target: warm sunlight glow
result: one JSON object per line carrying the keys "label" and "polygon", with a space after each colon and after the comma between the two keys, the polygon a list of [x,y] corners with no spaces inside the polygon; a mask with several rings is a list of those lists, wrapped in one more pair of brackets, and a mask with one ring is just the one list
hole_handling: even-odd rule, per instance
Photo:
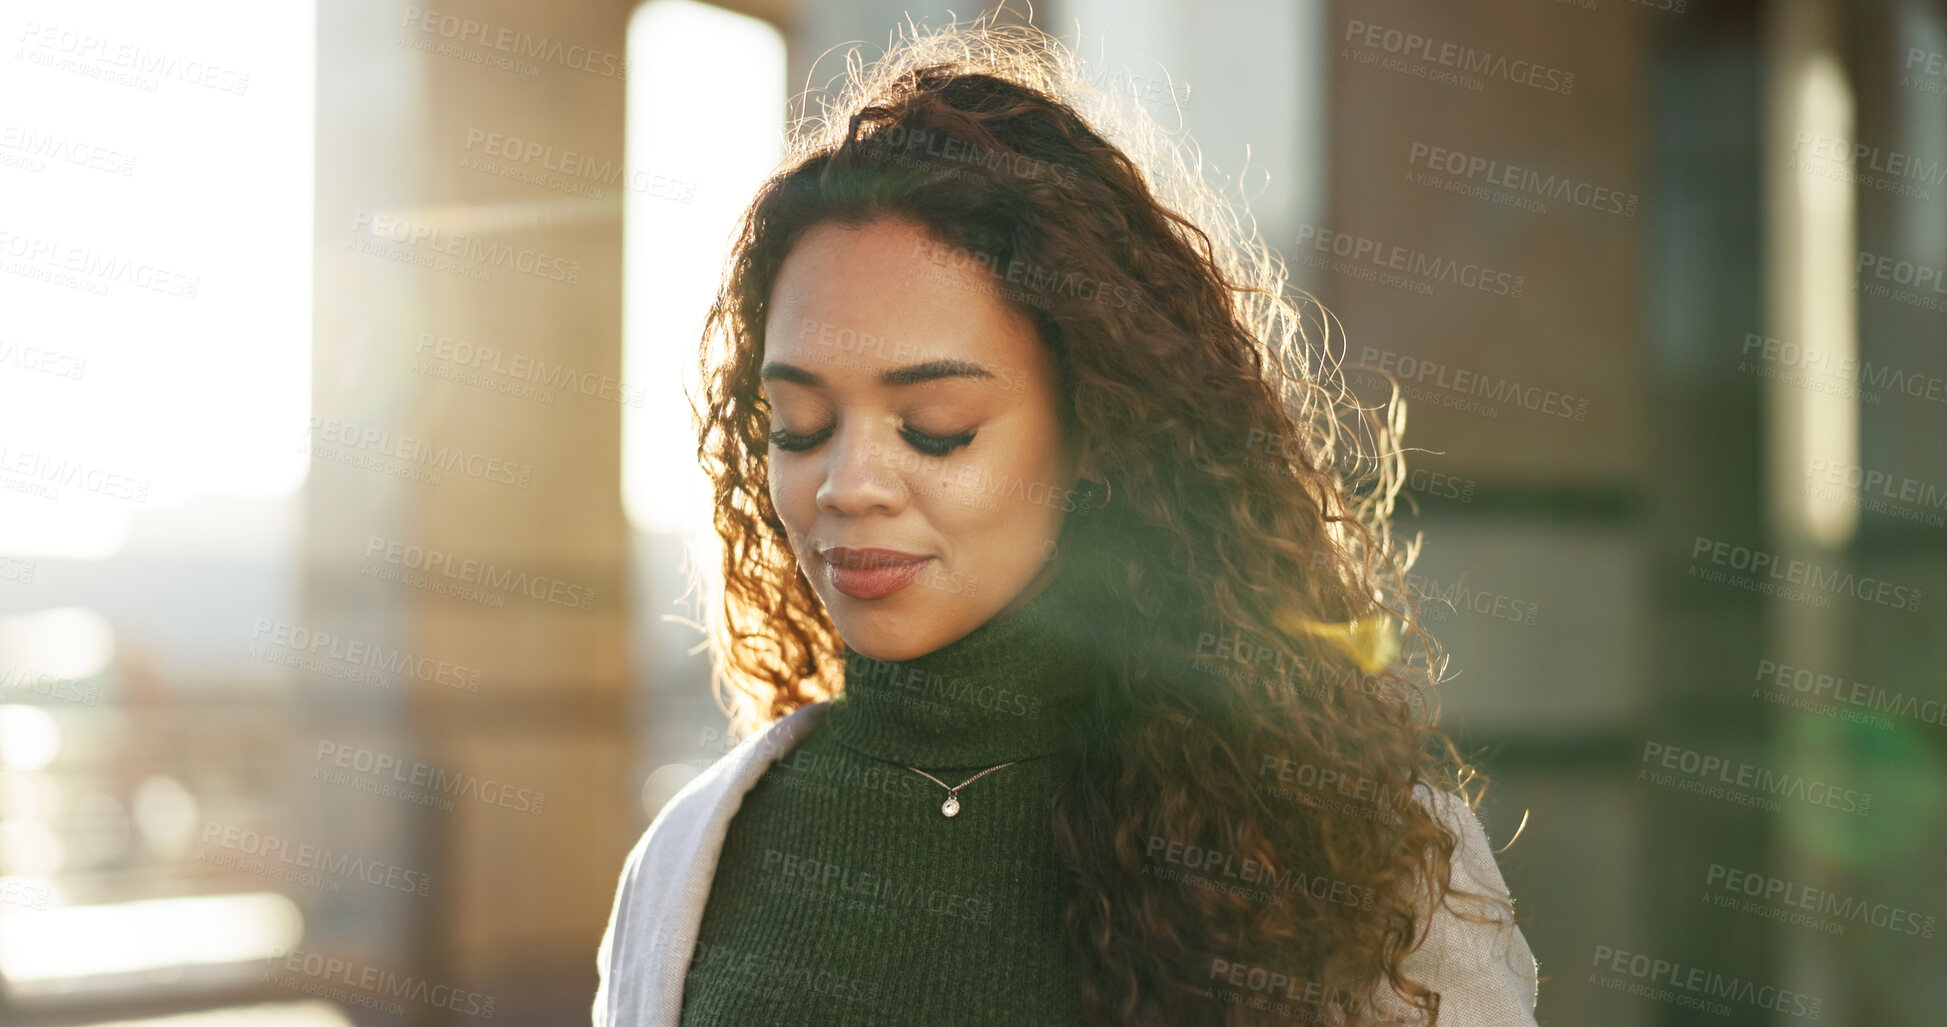
{"label": "warm sunlight glow", "polygon": [[[1818,353],[1835,386],[1845,384],[1838,371],[1855,366],[1859,353],[1857,334],[1855,187],[1848,176],[1787,172],[1775,175],[1768,207],[1775,226],[1772,236],[1774,266],[1767,333],[1785,353]],[[1816,488],[1808,488],[1808,468],[1852,468],[1859,462],[1859,413],[1851,388],[1811,388],[1782,376],[1771,381],[1766,388],[1767,432],[1775,442],[1768,488],[1779,528],[1787,537],[1830,550],[1843,547],[1858,527],[1858,485],[1846,485],[1846,475],[1819,476]],[[1853,95],[1841,67],[1831,52],[1817,49],[1785,68],[1774,116],[1774,145],[1783,148],[1806,138],[1851,139],[1854,133]],[[1775,159],[1791,169],[1792,152],[1781,152]]]}
{"label": "warm sunlight glow", "polygon": [[632,190],[625,193],[625,381],[645,383],[650,392],[640,409],[624,408],[623,495],[630,522],[644,531],[692,532],[708,508],[706,480],[698,468],[684,383],[693,379],[702,322],[717,285],[733,223],[780,157],[786,94],[784,41],[768,23],[690,0],[652,0],[637,10],[629,29],[629,66],[643,70],[629,78],[626,162],[631,171],[663,176],[677,185],[670,195]]}
{"label": "warm sunlight glow", "polygon": [[289,899],[273,893],[240,894],[161,899],[8,913],[0,918],[0,975],[19,983],[265,959],[295,946],[304,931],[301,913]]}
{"label": "warm sunlight glow", "polygon": [[[315,15],[312,3],[162,5],[126,0],[70,9],[52,5],[8,31],[13,59],[0,63],[0,96],[34,101],[10,105],[0,191],[0,498],[0,555],[105,558],[127,542],[133,520],[201,494],[268,498],[297,489],[307,470],[297,444],[309,413],[312,258]],[[138,49],[126,82],[99,72],[110,66],[70,52],[83,35]]]}

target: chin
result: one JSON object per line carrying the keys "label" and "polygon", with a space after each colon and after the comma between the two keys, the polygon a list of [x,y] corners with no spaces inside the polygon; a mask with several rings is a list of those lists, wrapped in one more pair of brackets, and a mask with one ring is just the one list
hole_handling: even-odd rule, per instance
{"label": "chin", "polygon": [[951,639],[953,622],[966,611],[956,609],[950,598],[916,586],[881,599],[861,600],[832,589],[819,589],[827,611],[842,640],[849,648],[870,658],[890,662],[908,660],[933,651]]}
{"label": "chin", "polygon": [[852,650],[872,659],[888,662],[898,662],[913,659],[939,647],[931,643],[931,633],[922,634],[886,622],[884,618],[868,614],[854,615],[834,619],[841,638]]}
{"label": "chin", "polygon": [[910,660],[925,653],[919,647],[895,644],[888,647],[877,644],[867,638],[841,633],[851,650],[873,660],[894,663]]}
{"label": "chin", "polygon": [[[814,581],[814,589],[844,644],[852,650],[873,659],[889,662],[910,660],[937,650],[972,632],[986,622],[1021,604],[1027,596],[1016,588],[1017,600],[996,610],[977,598],[919,581],[883,598],[861,599],[842,592],[828,579]],[[939,581],[976,580],[961,572],[942,572]],[[1035,584],[1036,575],[1026,573],[1024,585]]]}

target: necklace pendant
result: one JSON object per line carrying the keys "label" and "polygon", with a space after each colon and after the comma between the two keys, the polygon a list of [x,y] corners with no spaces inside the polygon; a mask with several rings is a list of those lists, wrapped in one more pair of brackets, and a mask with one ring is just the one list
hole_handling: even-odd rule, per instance
{"label": "necklace pendant", "polygon": [[960,804],[956,796],[949,794],[941,808],[943,815],[947,817],[952,817],[956,816],[960,808]]}

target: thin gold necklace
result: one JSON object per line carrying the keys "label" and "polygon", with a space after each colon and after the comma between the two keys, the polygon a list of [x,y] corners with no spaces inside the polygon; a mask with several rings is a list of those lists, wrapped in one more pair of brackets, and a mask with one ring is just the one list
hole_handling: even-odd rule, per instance
{"label": "thin gold necklace", "polygon": [[956,786],[948,786],[945,782],[918,768],[902,764],[897,764],[926,777],[947,790],[947,796],[941,807],[942,814],[950,818],[956,816],[961,807],[957,794],[958,790],[987,774],[1022,761],[1016,760],[984,770]]}

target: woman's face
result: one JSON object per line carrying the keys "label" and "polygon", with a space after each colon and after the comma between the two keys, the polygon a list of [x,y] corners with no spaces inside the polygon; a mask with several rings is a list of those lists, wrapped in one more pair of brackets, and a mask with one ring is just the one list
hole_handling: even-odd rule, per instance
{"label": "woman's face", "polygon": [[1054,545],[1066,513],[1076,505],[1077,459],[1061,435],[1055,363],[1030,324],[993,293],[1014,286],[933,239],[915,223],[881,219],[855,228],[827,221],[808,230],[787,257],[771,292],[762,375],[771,417],[770,490],[796,557],[849,647],[877,660],[904,660],[931,652],[1033,598],[1059,570]]}

